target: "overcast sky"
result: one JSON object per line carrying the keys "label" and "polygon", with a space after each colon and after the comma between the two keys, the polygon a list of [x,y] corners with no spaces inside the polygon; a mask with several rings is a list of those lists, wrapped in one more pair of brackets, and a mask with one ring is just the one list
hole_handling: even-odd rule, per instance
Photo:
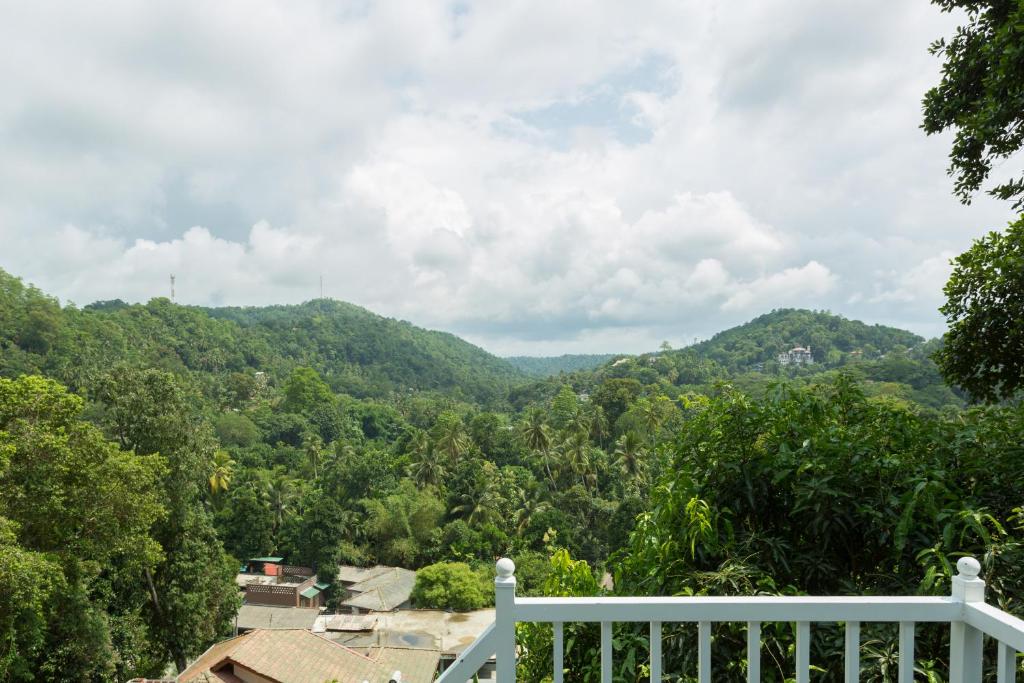
{"label": "overcast sky", "polygon": [[499,354],[652,351],[663,339],[679,346],[778,307],[824,308],[851,318],[896,325],[931,336],[944,329],[938,309],[950,257],[1010,219],[1009,207],[982,197],[969,208],[956,203],[945,170],[949,138],[927,137],[919,130],[921,97],[941,67],[926,47],[956,24],[925,0],[760,0],[579,3],[543,1],[328,3],[242,1],[58,3],[0,2],[0,267],[80,306],[98,299],[141,301],[169,294],[169,273],[177,275],[177,302],[208,305],[294,303],[317,297],[322,273],[326,295],[425,326],[453,331]]}

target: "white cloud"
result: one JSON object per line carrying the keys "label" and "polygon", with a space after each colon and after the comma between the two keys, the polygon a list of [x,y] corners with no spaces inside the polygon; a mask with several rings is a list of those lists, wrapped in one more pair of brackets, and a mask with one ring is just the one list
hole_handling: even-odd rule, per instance
{"label": "white cloud", "polygon": [[678,345],[777,306],[813,306],[932,333],[949,257],[1010,213],[985,198],[968,209],[955,204],[944,171],[948,140],[924,138],[917,129],[921,95],[939,71],[926,45],[952,27],[951,18],[925,3],[764,0],[612,3],[581,13],[573,3],[527,2],[301,4],[260,2],[109,3],[102,11],[60,3],[0,4],[0,84],[0,266],[76,303],[115,297],[137,300],[167,294],[169,273],[178,275],[178,300],[200,304],[296,302],[316,296],[323,273],[328,294],[420,323],[455,330],[497,351],[645,350],[667,338]]}

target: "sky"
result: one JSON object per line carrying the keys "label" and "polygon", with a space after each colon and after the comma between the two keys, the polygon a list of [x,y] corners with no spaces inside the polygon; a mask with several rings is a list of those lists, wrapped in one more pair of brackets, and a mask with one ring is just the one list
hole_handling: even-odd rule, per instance
{"label": "sky", "polygon": [[169,275],[176,276],[176,302],[203,305],[298,303],[324,294],[430,328],[449,330],[500,355],[651,351],[663,341],[682,346],[781,306],[819,309],[934,336],[945,329],[939,308],[951,257],[1012,218],[1009,207],[982,195],[968,208],[955,201],[946,171],[949,136],[926,137],[919,128],[921,95],[939,78],[940,61],[926,52],[931,40],[951,33],[958,20],[923,0],[675,0],[642,2],[474,1],[344,2],[192,1],[0,2],[0,267],[77,306],[112,298],[143,302],[170,293]]}

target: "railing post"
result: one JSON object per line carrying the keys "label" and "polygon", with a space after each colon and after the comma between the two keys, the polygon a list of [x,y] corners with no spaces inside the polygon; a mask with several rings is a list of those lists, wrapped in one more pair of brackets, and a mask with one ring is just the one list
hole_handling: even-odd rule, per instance
{"label": "railing post", "polygon": [[[982,678],[982,657],[983,633],[960,618],[950,623],[950,683],[980,683]],[[952,578],[952,599],[957,602],[984,602],[985,582],[978,577],[980,570],[980,563],[972,557],[963,557],[957,561],[958,574]]]}
{"label": "railing post", "polygon": [[516,579],[514,575],[515,565],[510,558],[502,558],[496,564],[495,593],[495,632],[497,637],[496,654],[496,670],[497,680],[501,683],[515,683],[516,669],[515,610],[515,595]]}

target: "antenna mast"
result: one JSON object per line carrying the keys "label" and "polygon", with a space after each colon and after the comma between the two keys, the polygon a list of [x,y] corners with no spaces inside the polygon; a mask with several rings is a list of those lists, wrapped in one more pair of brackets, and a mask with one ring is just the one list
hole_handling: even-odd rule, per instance
{"label": "antenna mast", "polygon": [[170,299],[173,304],[175,297],[175,275],[171,273],[170,278]]}

